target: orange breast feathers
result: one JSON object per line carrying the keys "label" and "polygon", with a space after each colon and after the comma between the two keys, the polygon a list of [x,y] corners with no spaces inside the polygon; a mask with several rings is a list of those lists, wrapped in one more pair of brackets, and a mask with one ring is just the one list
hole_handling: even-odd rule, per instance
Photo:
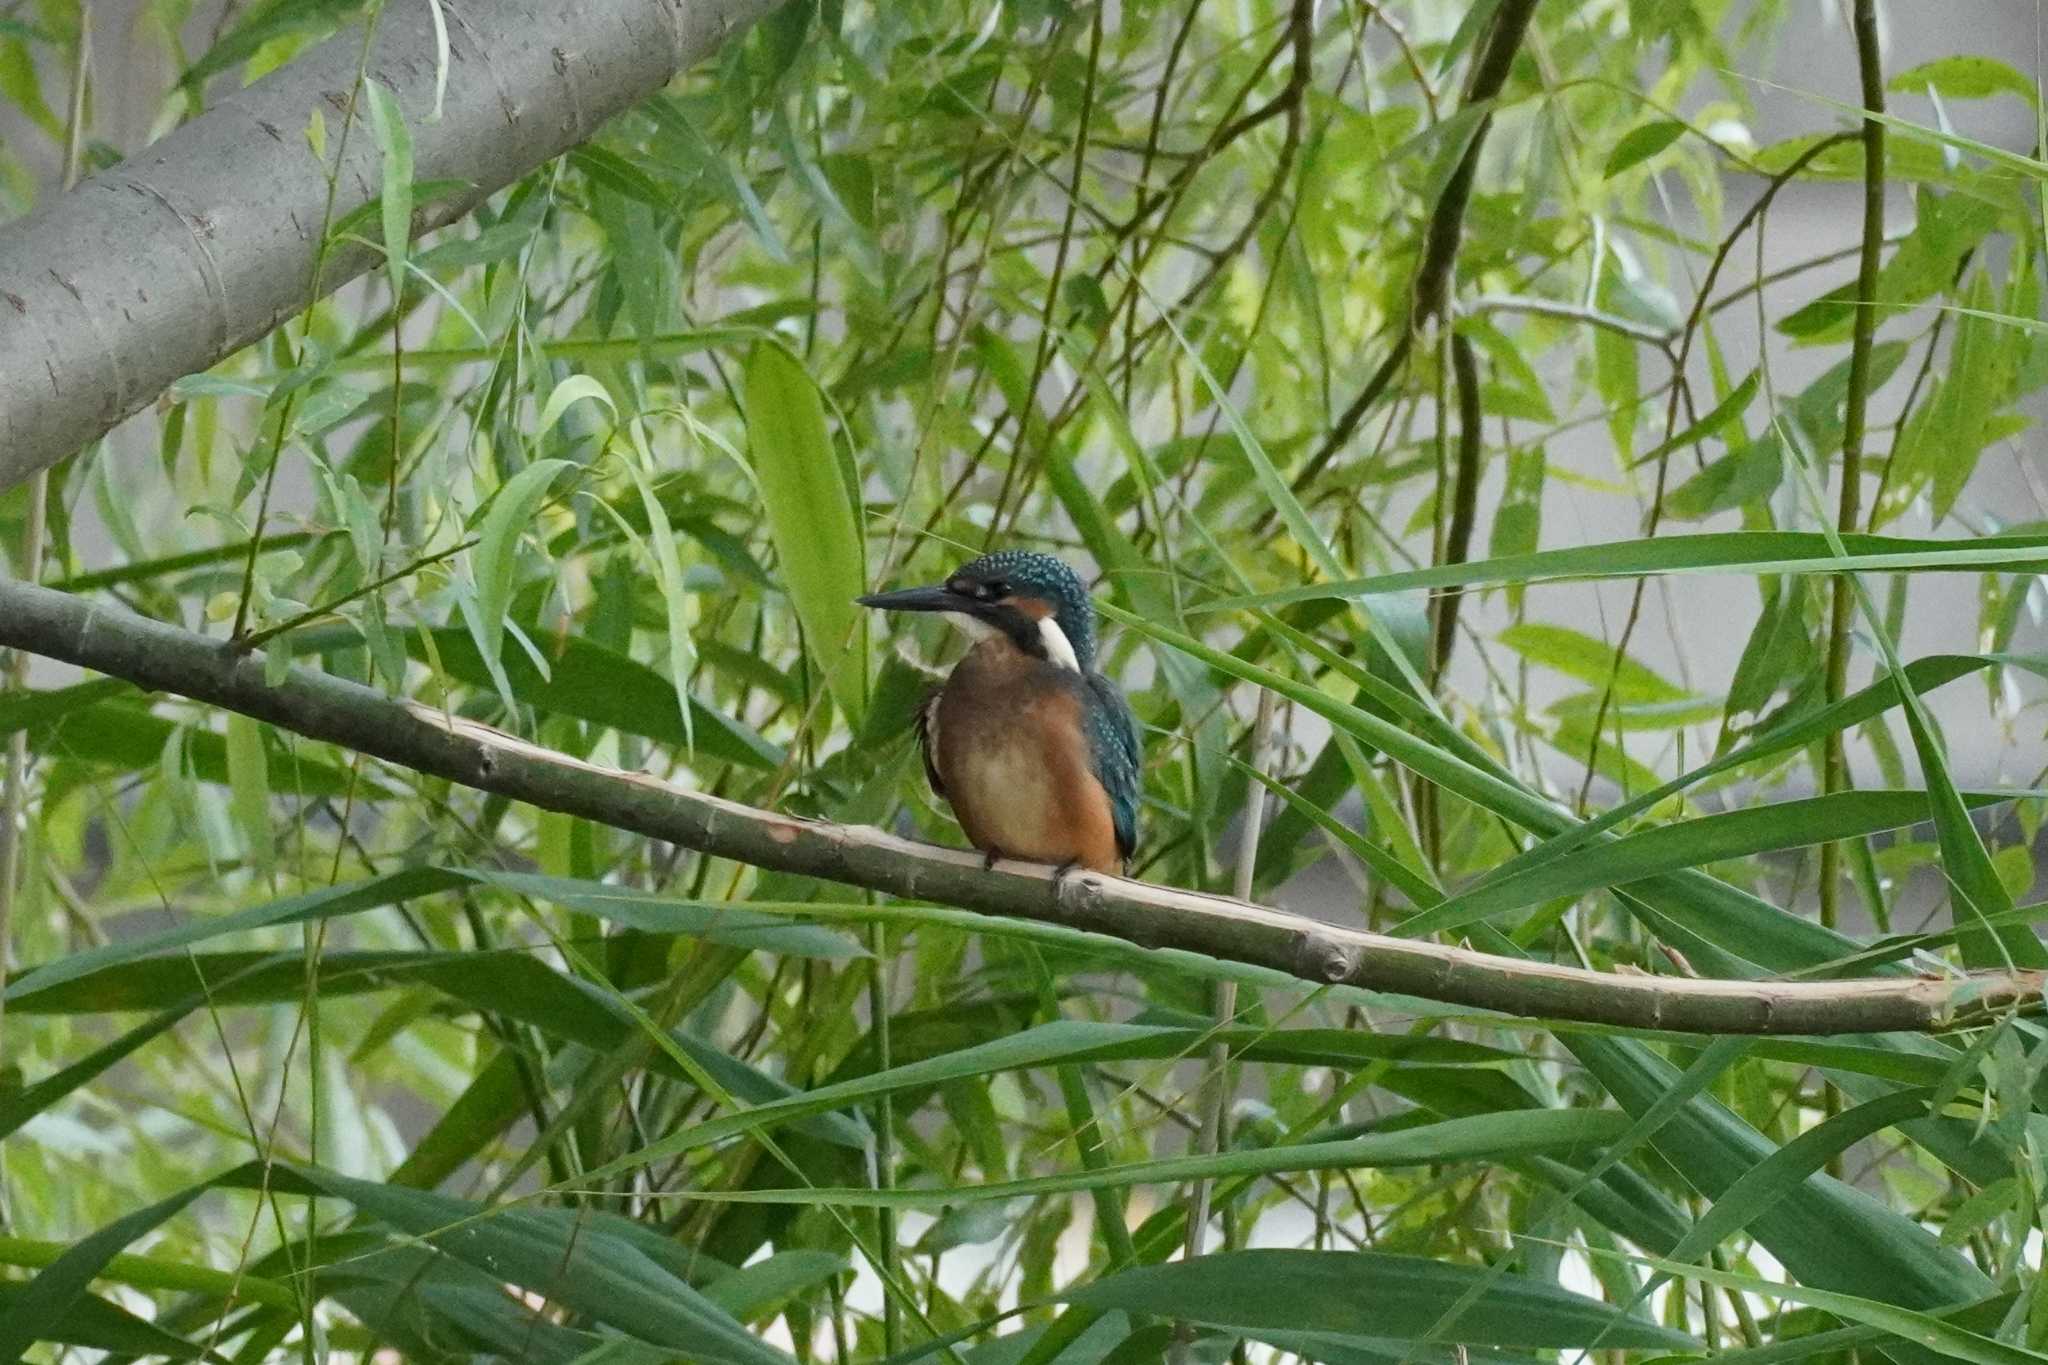
{"label": "orange breast feathers", "polygon": [[1113,874],[1122,870],[1109,799],[1092,769],[1076,674],[1023,653],[1005,639],[991,639],[976,646],[956,669],[938,700],[935,764],[954,812],[971,843],[986,853],[1059,865],[1073,863]]}

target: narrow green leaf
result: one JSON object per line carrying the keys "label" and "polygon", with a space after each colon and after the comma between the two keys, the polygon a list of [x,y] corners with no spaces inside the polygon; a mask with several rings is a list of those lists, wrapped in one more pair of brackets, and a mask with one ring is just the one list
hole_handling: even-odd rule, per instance
{"label": "narrow green leaf", "polygon": [[514,695],[500,663],[506,616],[514,587],[519,546],[555,478],[570,465],[563,459],[542,459],[519,471],[500,488],[480,522],[472,563],[476,593],[470,627],[484,665],[490,670],[506,706],[513,705]]}
{"label": "narrow green leaf", "polygon": [[226,723],[226,756],[233,817],[261,877],[275,889],[276,835],[270,816],[271,794],[262,723],[239,713],[229,712]]}
{"label": "narrow green leaf", "polygon": [[628,461],[628,468],[648,517],[650,532],[644,547],[650,550],[656,569],[656,579],[664,607],[669,665],[677,708],[682,721],[686,751],[694,753],[695,740],[690,682],[697,662],[690,622],[690,604],[674,533],[665,510],[636,462]]}
{"label": "narrow green leaf", "polygon": [[1639,126],[1629,131],[1617,142],[1603,169],[1603,178],[1609,179],[1661,152],[1685,133],[1686,125],[1678,120],[1660,119]]}
{"label": "narrow green leaf", "polygon": [[1613,686],[1614,694],[1623,701],[1648,702],[1672,702],[1686,699],[1686,693],[1645,666],[1625,656],[1617,659],[1614,647],[1565,626],[1526,622],[1506,627],[1497,637],[1500,643],[1532,661],[1597,687]]}
{"label": "narrow green leaf", "polygon": [[[699,760],[711,759],[757,770],[773,770],[784,762],[784,751],[747,725],[692,696],[692,730],[687,733],[677,717],[673,682],[648,666],[579,635],[539,631],[531,621],[520,623],[548,663],[545,676],[522,651],[504,660],[501,670],[521,702],[543,713],[568,716],[682,748],[694,732]],[[471,687],[491,689],[496,686],[473,637],[467,630],[453,627],[402,636],[407,652],[419,662],[438,667],[445,675]],[[307,652],[320,652],[344,642],[343,634],[308,631],[298,637]]]}
{"label": "narrow green leaf", "polygon": [[[1270,1249],[1225,1253],[1125,1271],[1063,1295],[1068,1302],[1101,1309],[1116,1308],[1256,1334],[1259,1330],[1309,1331],[1375,1338],[1426,1338],[1440,1316],[1489,1275],[1485,1268],[1373,1251],[1331,1252]],[[1586,1345],[1597,1340],[1610,1347],[1697,1350],[1699,1345],[1686,1335],[1637,1318],[1614,1323],[1611,1306],[1526,1276],[1502,1275],[1495,1277],[1458,1319],[1455,1339],[1473,1344],[1557,1348]]]}
{"label": "narrow green leaf", "polygon": [[[1765,1280],[1755,1276],[1685,1265],[1645,1256],[1643,1263],[1676,1276],[1818,1308],[1844,1319],[1877,1328],[1898,1339],[1974,1365],[2045,1365],[2048,1355],[2005,1343],[1990,1336],[1970,1331],[1933,1314],[1914,1311],[1877,1298],[1842,1293],[1804,1285]],[[1882,1287],[1874,1286],[1872,1293],[1882,1292]]]}
{"label": "narrow green leaf", "polygon": [[800,361],[778,343],[764,340],[753,347],[746,369],[745,409],[750,449],[784,583],[804,629],[807,648],[837,702],[857,726],[866,708],[866,668],[862,616],[853,599],[866,590],[860,506],[853,490],[847,487],[829,437],[819,390]]}
{"label": "narrow green leaf", "polygon": [[402,293],[411,238],[413,203],[414,161],[412,137],[394,95],[380,80],[366,75],[364,82],[372,129],[382,157],[382,191],[380,205],[384,252],[394,298]]}
{"label": "narrow green leaf", "polygon": [[1349,1140],[1291,1144],[1106,1166],[1099,1169],[957,1187],[880,1190],[868,1188],[806,1188],[700,1192],[689,1197],[718,1202],[832,1207],[947,1208],[1073,1192],[1095,1192],[1138,1185],[1170,1185],[1192,1180],[1351,1169],[1385,1169],[1464,1162],[1497,1163],[1539,1155],[1593,1148],[1612,1140],[1627,1127],[1627,1118],[1616,1110],[1540,1109],[1475,1115]]}
{"label": "narrow green leaf", "polygon": [[55,1261],[42,1269],[9,1305],[9,1311],[0,1318],[0,1365],[15,1365],[32,1344],[48,1338],[85,1295],[90,1284],[114,1256],[180,1212],[212,1185],[204,1182],[128,1214],[84,1238]]}
{"label": "narrow green leaf", "polygon": [[1268,608],[1306,601],[1373,596],[1422,589],[1698,573],[1746,576],[1779,573],[1830,573],[1838,571],[1935,572],[2048,572],[2048,535],[1989,536],[1947,540],[1915,539],[1854,534],[1842,536],[1849,556],[1836,560],[1821,533],[1743,531],[1659,537],[1540,551],[1530,554],[1308,585],[1264,593],[1216,599],[1190,608],[1190,612]]}
{"label": "narrow green leaf", "polygon": [[[1783,849],[1803,847],[1905,827],[1928,819],[1933,808],[1925,792],[1869,790],[1844,792],[1717,813],[1677,823],[1640,830],[1511,875],[1491,879],[1401,923],[1398,932],[1410,936],[1448,932],[1488,916],[1686,868]],[[1982,809],[2030,795],[2026,792],[1969,793],[1966,800],[1972,809]]]}
{"label": "narrow green leaf", "polygon": [[[422,1238],[453,1258],[616,1327],[645,1342],[723,1365],[791,1365],[791,1357],[757,1338],[687,1282],[670,1273],[609,1226],[591,1226],[574,1211],[492,1208],[439,1194],[356,1179],[316,1168],[279,1163],[273,1171],[304,1189],[347,1200],[363,1212],[411,1236]],[[253,1183],[265,1178],[261,1167],[249,1167],[222,1179]]]}
{"label": "narrow green leaf", "polygon": [[1958,54],[1925,62],[1891,76],[1886,87],[1894,92],[1921,93],[1931,89],[1945,99],[1987,98],[2000,94],[2015,94],[2031,104],[2037,103],[2038,97],[2033,79],[2005,62],[1987,56]]}

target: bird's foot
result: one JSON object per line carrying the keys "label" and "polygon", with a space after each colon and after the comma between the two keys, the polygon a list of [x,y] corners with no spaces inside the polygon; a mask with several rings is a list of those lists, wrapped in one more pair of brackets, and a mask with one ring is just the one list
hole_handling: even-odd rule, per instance
{"label": "bird's foot", "polygon": [[990,848],[983,850],[983,863],[984,871],[993,871],[996,862],[1004,856],[1000,849]]}

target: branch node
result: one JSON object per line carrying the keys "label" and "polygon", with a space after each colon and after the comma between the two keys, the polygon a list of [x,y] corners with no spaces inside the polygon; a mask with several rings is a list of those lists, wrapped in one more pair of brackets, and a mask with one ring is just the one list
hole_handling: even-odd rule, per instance
{"label": "branch node", "polygon": [[1330,983],[1341,983],[1350,980],[1358,971],[1361,959],[1357,950],[1323,934],[1311,933],[1303,937],[1300,953],[1303,975]]}
{"label": "branch node", "polygon": [[1070,920],[1092,920],[1101,910],[1105,900],[1105,882],[1099,874],[1083,871],[1074,871],[1063,876],[1055,875],[1051,881],[1052,903],[1056,914]]}

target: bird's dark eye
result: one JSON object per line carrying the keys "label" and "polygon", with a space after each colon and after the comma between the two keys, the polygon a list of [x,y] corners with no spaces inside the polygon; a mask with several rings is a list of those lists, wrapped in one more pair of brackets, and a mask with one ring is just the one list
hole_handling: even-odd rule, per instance
{"label": "bird's dark eye", "polygon": [[1010,595],[1010,588],[1006,581],[1000,580],[995,580],[983,584],[981,595],[988,600],[1004,598]]}

